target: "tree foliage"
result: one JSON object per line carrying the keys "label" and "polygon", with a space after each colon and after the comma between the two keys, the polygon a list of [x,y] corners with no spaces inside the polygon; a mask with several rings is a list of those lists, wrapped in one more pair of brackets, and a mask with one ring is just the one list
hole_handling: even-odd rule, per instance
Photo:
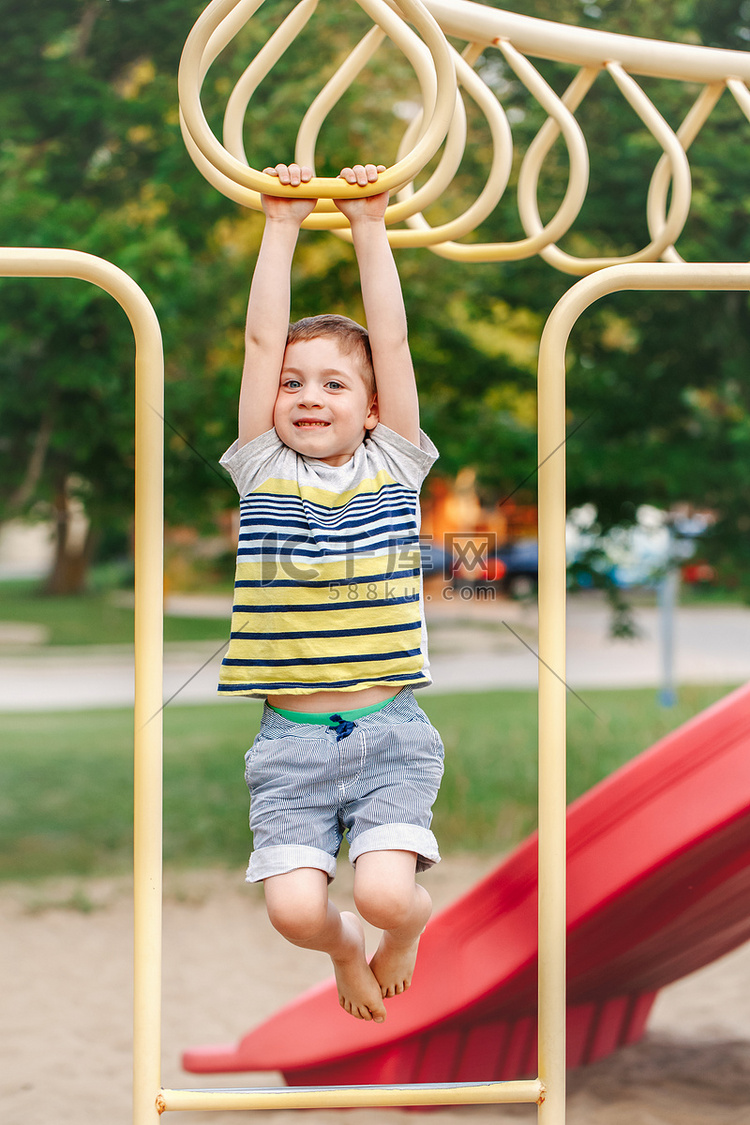
{"label": "tree foliage", "polygon": [[[164,331],[167,366],[167,517],[203,527],[234,498],[212,466],[234,435],[245,301],[263,220],[231,203],[203,181],[186,155],[177,119],[176,73],[182,44],[204,4],[201,0],[72,0],[26,0],[3,19],[7,63],[0,73],[0,241],[10,245],[70,246],[101,255],[127,270],[152,299]],[[638,503],[671,504],[679,499],[714,508],[726,517],[717,542],[727,566],[740,571],[750,446],[747,299],[740,294],[622,294],[599,303],[583,318],[570,344],[570,502],[594,501],[606,523],[626,520]],[[56,505],[64,548],[66,497],[78,491],[98,534],[123,533],[132,511],[132,339],[128,323],[111,299],[81,282],[5,281],[1,285],[0,352],[2,512],[7,515]],[[488,496],[502,499],[526,480],[523,495],[533,500],[536,348],[546,316],[572,281],[541,261],[465,266],[420,251],[398,251],[426,425],[441,447],[440,471],[449,474],[473,463]],[[578,112],[592,156],[592,187],[583,212],[561,245],[572,253],[629,253],[646,243],[646,188],[661,150],[604,75]],[[254,98],[246,132],[248,159],[256,167],[290,156],[300,116],[318,89],[368,24],[357,5],[343,1],[319,6],[308,35],[291,49]],[[746,124],[726,93],[694,146],[694,211],[678,247],[690,261],[749,258]],[[587,4],[575,0],[511,0],[504,6],[526,14],[623,33],[741,48],[748,42],[741,4],[729,0],[613,0]],[[391,164],[415,85],[397,51],[387,48],[323,127],[319,173],[334,174],[342,163],[374,155]],[[293,312],[361,311],[352,249],[330,235],[302,232],[295,270]],[[217,133],[228,93],[247,62],[291,4],[267,2],[209,73],[203,92],[207,115]],[[470,112],[470,144],[453,188],[427,214],[438,222],[475,196],[491,158],[487,130]],[[488,51],[479,66],[513,114],[516,143],[523,152],[543,119],[495,51]],[[507,240],[522,235],[513,197],[517,168],[509,192],[474,238]],[[559,143],[546,162],[539,193],[545,217],[565,192],[567,160]],[[647,92],[675,128],[696,92],[652,81]],[[564,67],[539,65],[558,92],[572,76]]]}
{"label": "tree foliage", "polygon": [[[568,495],[571,506],[593,500],[604,528],[632,520],[636,506],[646,502],[666,509],[678,501],[712,509],[722,518],[709,549],[728,577],[747,588],[748,454],[750,315],[747,296],[739,293],[622,293],[596,303],[580,320],[568,348]],[[661,149],[606,77],[600,76],[578,112],[591,156],[591,187],[581,214],[561,248],[579,255],[630,254],[647,243],[646,190]],[[745,152],[749,125],[726,91],[690,150],[694,193],[691,214],[677,248],[688,261],[744,261],[750,258],[750,237],[747,219],[750,178]],[[654,5],[644,0],[613,0],[596,4],[511,0],[505,6],[521,13],[628,34],[743,49],[750,38],[747,5],[681,0]],[[469,305],[482,320],[499,291],[511,307],[529,309],[543,321],[570,281],[537,260],[494,270],[491,282],[478,272],[467,293]],[[641,79],[644,88],[673,129],[678,126],[699,90],[680,83]],[[560,162],[549,160],[539,193],[559,200],[568,169],[559,142]],[[513,221],[501,204],[481,236],[502,237]],[[559,93],[572,76],[564,67],[545,64],[539,68]],[[533,136],[541,121],[532,109],[518,127],[517,135]],[[525,113],[527,105],[506,71],[509,101]]]}

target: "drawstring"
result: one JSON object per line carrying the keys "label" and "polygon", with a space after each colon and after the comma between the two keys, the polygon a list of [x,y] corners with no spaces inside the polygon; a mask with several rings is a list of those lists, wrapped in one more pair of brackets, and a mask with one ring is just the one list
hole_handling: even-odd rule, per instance
{"label": "drawstring", "polygon": [[332,729],[336,730],[337,738],[337,742],[348,736],[354,730],[356,723],[352,721],[346,720],[339,713],[330,715],[330,720],[336,724]]}

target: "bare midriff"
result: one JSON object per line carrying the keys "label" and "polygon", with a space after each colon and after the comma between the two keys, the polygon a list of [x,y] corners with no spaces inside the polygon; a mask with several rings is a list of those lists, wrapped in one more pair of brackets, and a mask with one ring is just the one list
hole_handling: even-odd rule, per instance
{"label": "bare midriff", "polygon": [[396,695],[400,689],[394,689],[394,685],[384,686],[375,685],[356,691],[341,691],[329,690],[300,695],[292,694],[269,695],[266,700],[273,707],[285,710],[322,713],[327,712],[333,713],[344,710],[352,710],[377,704]]}

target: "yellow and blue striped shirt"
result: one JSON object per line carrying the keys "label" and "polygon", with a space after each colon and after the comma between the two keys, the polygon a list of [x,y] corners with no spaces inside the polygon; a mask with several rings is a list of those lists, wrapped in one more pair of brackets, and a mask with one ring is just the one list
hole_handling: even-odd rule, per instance
{"label": "yellow and blue striped shirt", "polygon": [[421,587],[419,489],[438,453],[429,438],[422,434],[420,447],[379,423],[345,465],[335,466],[295,453],[271,429],[240,448],[236,442],[221,459],[240,492],[240,524],[230,645],[220,671],[219,692],[233,695],[306,694],[322,690],[356,691],[369,686],[423,686],[430,683]]}

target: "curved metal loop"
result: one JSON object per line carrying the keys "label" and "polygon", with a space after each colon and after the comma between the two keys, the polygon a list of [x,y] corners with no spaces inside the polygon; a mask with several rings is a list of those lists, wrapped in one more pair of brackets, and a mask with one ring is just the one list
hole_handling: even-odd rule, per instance
{"label": "curved metal loop", "polygon": [[[588,32],[511,14],[462,0],[357,0],[376,25],[326,85],[303,118],[297,137],[296,159],[314,166],[315,145],[322,122],[387,34],[406,55],[417,73],[425,109],[405,130],[395,164],[367,189],[352,188],[339,179],[314,179],[303,191],[319,201],[304,226],[348,236],[348,222],[332,203],[335,198],[386,191],[401,193],[387,210],[386,223],[406,221],[410,230],[388,230],[393,246],[427,246],[442,257],[468,261],[517,260],[537,253],[558,270],[577,276],[609,266],[654,260],[683,261],[675,246],[690,211],[691,179],[687,151],[727,85],[743,113],[750,119],[750,67],[744,54]],[[579,214],[588,186],[588,152],[574,111],[603,67],[663,149],[652,174],[645,206],[650,243],[627,256],[576,258],[556,245]],[[284,195],[303,194],[249,168],[242,143],[243,120],[251,94],[311,17],[319,0],[302,0],[259,52],[230,97],[224,124],[225,148],[211,134],[200,105],[200,86],[212,62],[260,5],[263,0],[213,0],[187,39],[180,72],[181,126],[187,149],[203,176],[227,196],[246,206],[260,208],[260,191]],[[468,40],[471,61],[488,46],[495,45],[548,116],[520,164],[517,206],[526,237],[514,242],[463,245],[452,241],[474,229],[491,211],[507,188],[513,142],[505,113],[491,91],[447,42],[427,11],[435,14],[444,32]],[[494,147],[489,176],[481,193],[459,217],[432,229],[421,212],[439,196],[459,169],[465,142],[465,110],[454,80],[458,69],[460,84],[487,117]],[[706,84],[675,134],[631,74],[653,75]],[[564,199],[553,218],[543,226],[538,207],[539,180],[547,154],[561,133],[567,146],[570,170]],[[580,70],[560,100],[518,47],[525,53],[579,64]],[[445,140],[444,150],[433,174],[416,192],[411,183]],[[407,18],[416,27],[421,39],[406,25]]]}
{"label": "curved metal loop", "polygon": [[229,154],[249,166],[244,146],[243,131],[245,115],[249,101],[262,80],[273,68],[312,16],[317,8],[318,0],[301,0],[265,43],[237,81],[228,100],[224,116],[222,137],[224,145]]}
{"label": "curved metal loop", "polygon": [[[579,258],[563,251],[554,245],[546,246],[540,253],[548,263],[565,273],[580,275],[611,265],[658,260],[663,251],[674,242],[683,228],[689,212],[691,193],[691,176],[686,154],[677,137],[650,100],[631,76],[618,63],[608,62],[606,68],[629,103],[661,146],[672,168],[673,191],[669,213],[662,227],[647,246],[631,255],[606,258],[599,257]],[[525,195],[522,222],[533,213],[539,223],[536,202]]]}
{"label": "curved metal loop", "polygon": [[[667,211],[666,204],[668,190],[672,179],[670,159],[665,152],[655,167],[649,187],[647,202],[647,220],[649,232],[653,237],[665,228]],[[725,89],[724,83],[714,83],[704,87],[675,134],[686,154]],[[685,262],[672,243],[661,252],[661,260],[674,263]]]}
{"label": "curved metal loop", "polygon": [[[343,63],[316,96],[303,117],[298,130],[295,148],[295,159],[298,164],[315,168],[315,147],[320,130],[326,117],[373,56],[387,35],[381,26],[373,26],[346,58]],[[434,71],[430,66],[426,76],[417,71],[423,98],[433,105],[436,93]],[[347,221],[330,200],[320,200],[318,210],[335,212],[338,217],[337,225],[343,226]],[[334,229],[333,223],[329,229]]]}
{"label": "curved metal loop", "polygon": [[[598,72],[592,69],[578,74],[562,99],[558,97],[530,62],[516,51],[510,43],[502,42],[497,45],[519,78],[547,112],[555,128],[549,143],[542,153],[542,159],[557,136],[562,133],[568,149],[570,164],[569,180],[564,198],[557,212],[546,226],[542,224],[537,211],[533,210],[526,220],[536,228],[531,230],[523,223],[529,237],[512,242],[460,244],[445,242],[429,247],[438,255],[452,260],[471,261],[519,260],[537,253],[567,231],[577,216],[584,201],[588,184],[588,154],[584,137],[568,103],[573,102],[573,109]],[[525,175],[535,180],[538,175],[538,165]],[[522,206],[522,185],[519,180],[519,213]]]}
{"label": "curved metal loop", "polygon": [[[298,162],[314,166],[315,144],[321,126],[327,115],[372,55],[376,40],[368,41],[374,29],[364,38],[316,97],[304,117],[298,133],[296,156]],[[412,202],[398,202],[387,207],[385,219],[387,224],[401,221],[440,195],[453,179],[462,159],[466,141],[466,119],[463,103],[456,88],[455,109],[439,165],[428,181],[417,193]],[[429,113],[437,95],[434,70],[429,52],[422,41],[403,23],[389,24],[386,30],[412,64],[422,89],[423,103]],[[330,221],[315,213],[303,224],[306,228],[348,231],[348,220],[328,201],[322,201],[321,208],[329,208],[336,213]],[[398,153],[397,160],[425,134],[424,115],[416,120],[417,129],[407,128]]]}
{"label": "curved metal loop", "polygon": [[[422,214],[422,208],[437,199],[440,192],[436,191],[432,179],[415,193],[411,183],[400,192],[399,205],[409,204],[411,213],[404,216],[411,230],[389,231],[389,240],[393,246],[428,246],[461,236],[472,230],[491,213],[505,191],[512,167],[513,151],[512,135],[506,114],[493,94],[470,65],[481,52],[481,48],[470,44],[463,57],[456,53],[455,62],[458,81],[486,116],[493,142],[493,158],[486,183],[481,193],[461,215],[436,227],[431,227]],[[418,122],[414,121],[411,127],[416,129]]]}
{"label": "curved metal loop", "polygon": [[[205,74],[219,52],[260,5],[256,0],[213,0],[190,32],[183,51],[178,80],[182,129],[190,155],[212,184],[237,201],[257,209],[261,203],[253,193],[273,190],[276,195],[300,195],[299,189],[286,188],[275,179],[250,167],[220,144],[207,123],[200,101],[200,92]],[[455,76],[451,51],[439,27],[420,0],[398,0],[398,9],[420,32],[432,57],[436,74],[437,93],[433,112],[426,130],[411,152],[380,176],[378,184],[363,189],[353,188],[341,179],[315,178],[305,185],[305,195],[319,199],[343,198],[386,190],[397,190],[414,178],[436,152],[446,135],[455,110]],[[360,5],[376,23],[389,20],[391,13],[380,0],[357,0]],[[277,51],[291,30],[289,25],[273,46]],[[272,50],[264,61],[270,62]],[[204,159],[195,158],[198,151]],[[237,187],[251,190],[236,191]]]}

